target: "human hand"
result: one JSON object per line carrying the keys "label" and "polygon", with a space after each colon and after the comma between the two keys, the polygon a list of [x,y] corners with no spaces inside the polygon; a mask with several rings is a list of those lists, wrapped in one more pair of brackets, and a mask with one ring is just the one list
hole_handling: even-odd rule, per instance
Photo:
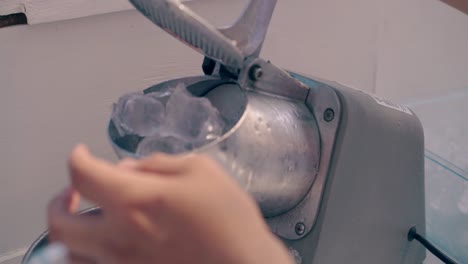
{"label": "human hand", "polygon": [[[225,264],[247,264],[251,263],[286,264],[293,263],[288,252],[270,231],[254,201],[211,159],[198,155],[170,156],[159,154],[140,161],[124,160],[116,166],[92,156],[84,146],[78,146],[71,155],[69,165],[73,188],[53,199],[49,206],[49,213],[50,240],[61,242],[68,246],[75,262],[114,264],[162,263]],[[100,205],[104,212],[99,216],[74,215],[79,197],[78,192],[84,197]]]}

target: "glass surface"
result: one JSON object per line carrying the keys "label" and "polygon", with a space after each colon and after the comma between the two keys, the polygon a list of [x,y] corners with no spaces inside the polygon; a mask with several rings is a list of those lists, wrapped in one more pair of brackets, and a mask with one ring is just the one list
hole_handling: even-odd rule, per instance
{"label": "glass surface", "polygon": [[452,257],[456,259],[461,263],[468,263],[468,186],[467,173],[438,155],[431,151],[426,150],[426,184],[426,229],[427,238],[438,246],[445,252]]}
{"label": "glass surface", "polygon": [[424,127],[426,151],[425,168],[426,172],[426,204],[427,238],[460,263],[468,263],[468,129],[468,91],[465,90],[426,100],[421,100],[407,104],[419,117]]}

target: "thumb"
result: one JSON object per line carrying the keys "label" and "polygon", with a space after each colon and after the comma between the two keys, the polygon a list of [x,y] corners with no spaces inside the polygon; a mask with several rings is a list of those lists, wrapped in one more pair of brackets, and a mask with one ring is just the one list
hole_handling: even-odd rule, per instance
{"label": "thumb", "polygon": [[78,145],[72,152],[69,159],[69,168],[73,187],[84,197],[100,205],[109,207],[119,203],[119,199],[126,199],[131,192],[137,192],[141,191],[141,186],[153,185],[153,183],[148,184],[148,177],[138,177],[141,172],[125,170],[114,165],[108,162],[95,157],[89,152],[86,146],[82,145]]}
{"label": "thumb", "polygon": [[148,157],[141,160],[136,163],[134,168],[143,171],[155,173],[163,175],[169,175],[180,174],[188,170],[195,161],[196,157],[194,154],[176,155],[178,156],[159,153]]}

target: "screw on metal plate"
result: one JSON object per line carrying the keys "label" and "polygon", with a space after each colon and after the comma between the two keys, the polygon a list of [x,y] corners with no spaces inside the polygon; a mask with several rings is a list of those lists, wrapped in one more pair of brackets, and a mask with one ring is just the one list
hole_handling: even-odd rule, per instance
{"label": "screw on metal plate", "polygon": [[300,222],[296,224],[295,229],[296,234],[300,236],[304,234],[306,230],[306,227],[304,223]]}
{"label": "screw on metal plate", "polygon": [[333,109],[329,108],[325,110],[323,117],[326,122],[330,122],[334,119],[335,115],[335,113]]}
{"label": "screw on metal plate", "polygon": [[253,65],[255,66],[252,66],[249,72],[249,78],[254,81],[258,80],[263,76],[263,72],[262,68],[258,65]]}

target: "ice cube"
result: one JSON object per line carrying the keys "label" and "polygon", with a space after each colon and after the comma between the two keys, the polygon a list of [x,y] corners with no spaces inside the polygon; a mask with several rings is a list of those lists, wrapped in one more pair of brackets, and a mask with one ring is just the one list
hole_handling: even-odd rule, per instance
{"label": "ice cube", "polygon": [[158,87],[158,89],[148,89],[152,92],[150,92],[145,95],[152,97],[156,99],[165,105],[167,102],[167,101],[172,94],[174,90],[177,87],[173,86],[166,86],[168,85],[164,86]]}
{"label": "ice cube", "polygon": [[224,131],[225,124],[223,119],[217,110],[208,99],[193,96],[182,84],[178,86],[164,87],[146,94],[140,93],[133,93],[122,96],[114,106],[112,117],[115,126],[120,136],[134,135],[143,137],[136,150],[137,154],[144,156],[148,155],[154,152],[162,152],[174,154],[192,150],[216,139],[220,137]]}
{"label": "ice cube", "polygon": [[143,139],[140,143],[136,151],[137,155],[143,156],[147,156],[153,153],[157,152],[161,152],[169,154],[177,154],[192,150],[192,145],[188,142],[181,138],[174,135],[160,136],[162,135],[153,135],[155,136],[150,136]]}
{"label": "ice cube", "polygon": [[224,122],[217,109],[213,107],[209,100],[205,98],[192,96],[186,89],[184,86],[178,86],[169,99],[166,105],[167,127],[176,134],[180,136],[193,144],[194,148],[200,146],[217,138],[222,135],[224,128]]}
{"label": "ice cube", "polygon": [[147,96],[140,92],[138,93],[132,93],[122,96],[116,104],[114,104],[112,116],[112,120],[120,136],[131,135],[138,135],[143,137],[147,136],[154,135],[164,122],[165,116],[165,110],[164,105],[153,96]]}

